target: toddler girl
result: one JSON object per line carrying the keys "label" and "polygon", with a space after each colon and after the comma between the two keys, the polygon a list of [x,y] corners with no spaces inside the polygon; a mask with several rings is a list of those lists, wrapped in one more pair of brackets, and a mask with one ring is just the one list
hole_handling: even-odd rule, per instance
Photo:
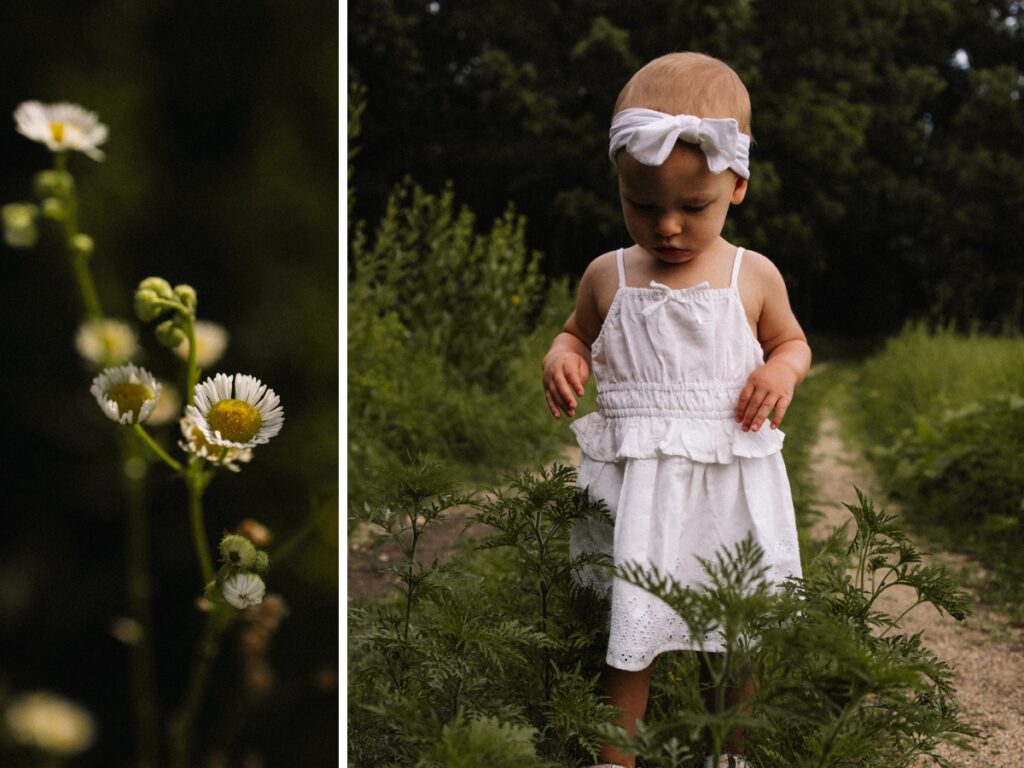
{"label": "toddler girl", "polygon": [[[629,562],[650,564],[686,586],[700,586],[705,576],[698,561],[751,535],[764,551],[769,580],[778,582],[801,573],[792,498],[781,454],[783,434],[777,430],[810,363],[810,349],[790,306],[781,273],[765,256],[728,243],[720,234],[730,207],[743,201],[749,179],[750,101],[740,77],[721,61],[696,53],[673,53],[650,62],[634,75],[618,97],[610,132],[610,157],[616,165],[624,220],[634,245],[601,255],[584,271],[575,309],[543,361],[545,396],[553,416],[572,415],[592,367],[597,384],[598,411],[571,424],[582,451],[578,483],[607,504],[615,526],[583,521],[572,531],[571,552],[607,552],[617,567]],[[592,570],[579,575],[584,584],[611,592],[610,634],[603,685],[631,738],[646,708],[652,660],[666,650],[717,650],[716,638],[692,638],[677,614],[646,592]],[[608,763],[633,768],[633,759],[610,745],[600,755]],[[735,690],[734,702],[747,694]]]}

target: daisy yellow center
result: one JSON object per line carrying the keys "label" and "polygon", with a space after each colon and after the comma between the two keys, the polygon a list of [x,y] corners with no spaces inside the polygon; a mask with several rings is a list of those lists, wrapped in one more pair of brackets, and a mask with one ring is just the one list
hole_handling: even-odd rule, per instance
{"label": "daisy yellow center", "polygon": [[138,416],[145,401],[153,399],[154,395],[149,389],[141,384],[130,382],[116,385],[110,388],[106,395],[107,400],[115,402],[119,409],[119,413],[123,414],[130,412]]}
{"label": "daisy yellow center", "polygon": [[51,132],[55,141],[59,142],[63,141],[65,126],[64,122],[52,122],[50,125]]}
{"label": "daisy yellow center", "polygon": [[235,442],[249,442],[258,432],[262,423],[262,418],[258,410],[253,406],[245,401],[234,399],[221,400],[211,407],[207,415],[207,419],[212,429],[219,432],[223,438]]}

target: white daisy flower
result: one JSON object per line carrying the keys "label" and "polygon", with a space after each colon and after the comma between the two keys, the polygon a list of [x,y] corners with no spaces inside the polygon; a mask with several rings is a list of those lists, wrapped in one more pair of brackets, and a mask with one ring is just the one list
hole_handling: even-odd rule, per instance
{"label": "white daisy flower", "polygon": [[95,728],[92,716],[81,706],[49,692],[38,691],[17,695],[6,708],[4,718],[12,739],[22,745],[36,748],[53,755],[64,756],[76,755],[92,745],[95,735]]}
{"label": "white daisy flower", "polygon": [[192,416],[187,414],[180,419],[180,427],[184,440],[179,441],[179,447],[184,451],[206,460],[213,464],[220,465],[235,473],[240,471],[239,462],[244,463],[251,461],[253,454],[252,449],[211,445],[206,439],[203,433]]}
{"label": "white daisy flower", "polygon": [[72,150],[81,151],[96,161],[102,161],[106,155],[97,147],[106,141],[108,134],[108,127],[99,121],[96,113],[86,110],[80,106],[66,102],[46,104],[36,101],[27,101],[18,106],[14,114],[18,132],[30,139],[43,143],[53,152]]}
{"label": "white daisy flower", "polygon": [[154,376],[143,368],[130,364],[118,367],[108,368],[94,378],[90,391],[103,411],[109,418],[122,424],[140,423],[147,420],[155,408],[160,397],[161,385]]}
{"label": "white daisy flower", "polygon": [[226,579],[222,586],[222,596],[232,606],[241,609],[249,608],[258,605],[262,602],[266,589],[263,581],[257,574],[246,572],[239,572]]}
{"label": "white daisy flower", "polygon": [[188,414],[192,417],[208,443],[214,446],[233,448],[249,448],[266,443],[280,431],[284,421],[283,412],[279,397],[258,379],[249,375],[237,374],[233,376],[218,374],[195,387],[195,404],[187,407]]}
{"label": "white daisy flower", "polygon": [[[196,363],[199,368],[207,368],[218,360],[224,352],[229,340],[229,335],[224,327],[210,321],[198,320],[195,324],[196,352]],[[173,351],[183,360],[188,360],[189,346],[187,337]]]}
{"label": "white daisy flower", "polygon": [[129,361],[140,352],[136,333],[132,326],[122,321],[111,319],[105,319],[101,321],[86,320],[80,325],[75,338],[75,346],[80,355],[89,362],[96,364],[121,364]]}

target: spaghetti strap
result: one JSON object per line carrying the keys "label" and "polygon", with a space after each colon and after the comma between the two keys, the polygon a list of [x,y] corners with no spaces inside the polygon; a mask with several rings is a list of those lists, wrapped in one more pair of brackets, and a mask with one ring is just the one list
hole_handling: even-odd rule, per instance
{"label": "spaghetti strap", "polygon": [[624,265],[624,250],[621,246],[617,251],[616,257],[619,282],[619,287],[621,288],[626,286],[625,270]]}
{"label": "spaghetti strap", "polygon": [[730,287],[734,288],[738,288],[738,278],[742,260],[745,249],[741,247],[738,247],[734,259],[734,263],[732,271],[731,282]]}

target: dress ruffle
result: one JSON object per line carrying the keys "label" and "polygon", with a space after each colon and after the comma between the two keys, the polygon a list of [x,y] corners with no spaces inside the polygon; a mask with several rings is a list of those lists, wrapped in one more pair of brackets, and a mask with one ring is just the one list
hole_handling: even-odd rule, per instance
{"label": "dress ruffle", "polygon": [[672,418],[637,416],[622,418],[607,418],[598,411],[572,422],[571,427],[584,454],[597,461],[614,462],[626,459],[643,459],[664,456],[681,456],[696,462],[715,464],[728,464],[739,458],[756,458],[768,456],[781,451],[784,439],[784,432],[764,426],[758,431],[743,431],[741,425],[731,419]]}

